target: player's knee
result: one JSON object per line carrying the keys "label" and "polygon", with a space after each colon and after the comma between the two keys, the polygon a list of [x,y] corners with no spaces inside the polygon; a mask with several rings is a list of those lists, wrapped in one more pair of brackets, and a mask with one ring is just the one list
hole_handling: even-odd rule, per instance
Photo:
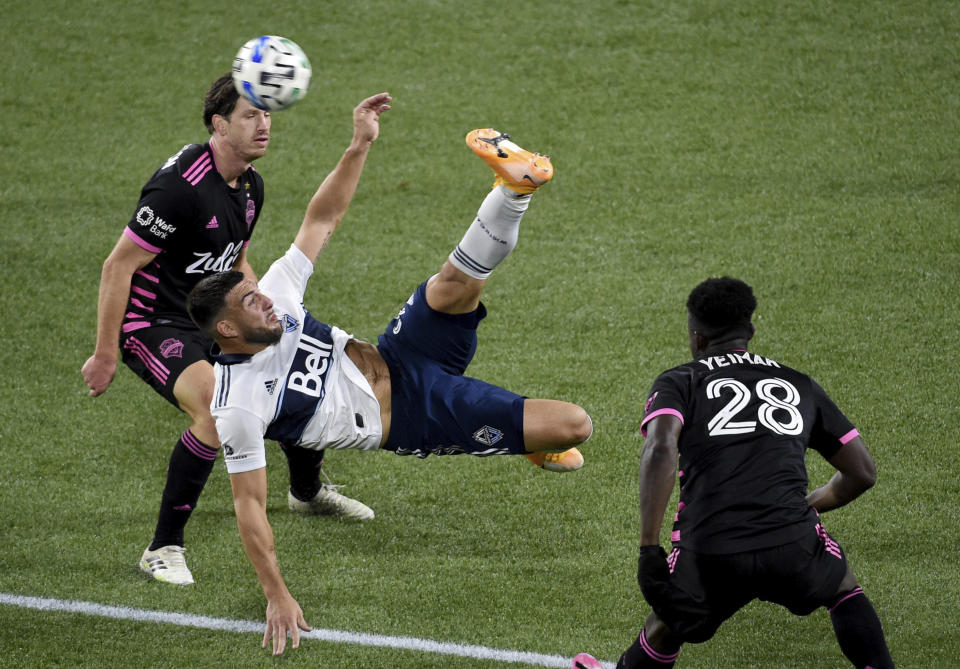
{"label": "player's knee", "polygon": [[580,444],[588,440],[592,434],[593,430],[593,425],[591,417],[583,408],[576,405],[572,405],[569,418],[570,444]]}
{"label": "player's knee", "polygon": [[592,420],[583,408],[573,404],[567,404],[561,417],[554,426],[554,439],[559,446],[573,446],[583,443],[591,436],[593,429]]}
{"label": "player's knee", "polygon": [[673,653],[679,650],[682,643],[681,637],[673,632],[655,612],[651,611],[645,622],[644,629],[644,633],[647,640],[656,651],[667,654]]}
{"label": "player's knee", "polygon": [[835,598],[840,598],[858,587],[858,583],[854,574],[848,564],[847,570],[835,594]]}

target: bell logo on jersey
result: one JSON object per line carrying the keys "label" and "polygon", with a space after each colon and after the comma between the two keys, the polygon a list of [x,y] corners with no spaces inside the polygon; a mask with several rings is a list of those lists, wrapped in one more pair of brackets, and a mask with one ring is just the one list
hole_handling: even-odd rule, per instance
{"label": "bell logo on jersey", "polygon": [[333,347],[332,343],[325,343],[304,333],[300,339],[295,359],[291,369],[303,369],[303,371],[291,371],[288,377],[287,388],[314,397],[322,397],[324,377],[328,369],[329,361]]}

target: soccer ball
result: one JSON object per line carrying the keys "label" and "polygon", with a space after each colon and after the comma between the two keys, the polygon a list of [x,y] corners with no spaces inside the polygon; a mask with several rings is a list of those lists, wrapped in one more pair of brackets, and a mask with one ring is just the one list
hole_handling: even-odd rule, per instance
{"label": "soccer ball", "polygon": [[292,41],[282,37],[269,35],[255,38],[245,43],[238,52],[233,64],[232,77],[238,93],[254,106],[262,110],[273,111],[285,109],[304,97],[307,91],[311,76],[311,67],[308,59],[300,47]]}

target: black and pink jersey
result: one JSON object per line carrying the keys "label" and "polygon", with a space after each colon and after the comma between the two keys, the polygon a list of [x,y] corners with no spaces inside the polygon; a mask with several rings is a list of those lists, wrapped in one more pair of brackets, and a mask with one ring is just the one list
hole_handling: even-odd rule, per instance
{"label": "black and pink jersey", "polygon": [[185,297],[197,282],[206,275],[231,269],[243,249],[248,243],[263,204],[263,180],[251,166],[239,178],[238,188],[229,187],[216,168],[213,152],[208,143],[187,145],[157,170],[143,188],[134,214],[123,233],[145,250],[158,254],[156,258],[132,277],[130,298],[122,327],[123,334],[161,322],[195,328],[186,311]]}
{"label": "black and pink jersey", "polygon": [[739,350],[704,357],[666,371],[655,380],[646,404],[642,430],[645,436],[647,423],[657,416],[673,415],[683,423],[679,441],[680,499],[671,537],[676,546],[703,553],[726,554],[772,547],[793,541],[818,523],[816,513],[806,500],[808,481],[804,460],[806,449],[811,447],[828,459],[859,433],[818,384],[806,375],[749,351]]}

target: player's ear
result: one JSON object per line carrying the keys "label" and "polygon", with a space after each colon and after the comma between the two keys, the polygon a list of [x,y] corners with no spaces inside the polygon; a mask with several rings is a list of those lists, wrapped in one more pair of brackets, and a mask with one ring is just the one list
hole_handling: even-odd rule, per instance
{"label": "player's ear", "polygon": [[756,330],[756,329],[752,321],[749,325],[749,334],[747,338],[748,341],[752,339],[755,334]]}
{"label": "player's ear", "polygon": [[219,114],[214,114],[211,120],[215,131],[220,135],[225,135],[227,131],[228,120],[223,116]]}
{"label": "player's ear", "polygon": [[238,336],[238,331],[232,322],[226,319],[217,322],[216,327],[216,331],[219,336],[225,338],[234,338]]}
{"label": "player's ear", "polygon": [[691,351],[694,357],[699,356],[702,352],[706,350],[709,344],[709,340],[707,336],[697,330],[691,333],[690,341],[691,347]]}

